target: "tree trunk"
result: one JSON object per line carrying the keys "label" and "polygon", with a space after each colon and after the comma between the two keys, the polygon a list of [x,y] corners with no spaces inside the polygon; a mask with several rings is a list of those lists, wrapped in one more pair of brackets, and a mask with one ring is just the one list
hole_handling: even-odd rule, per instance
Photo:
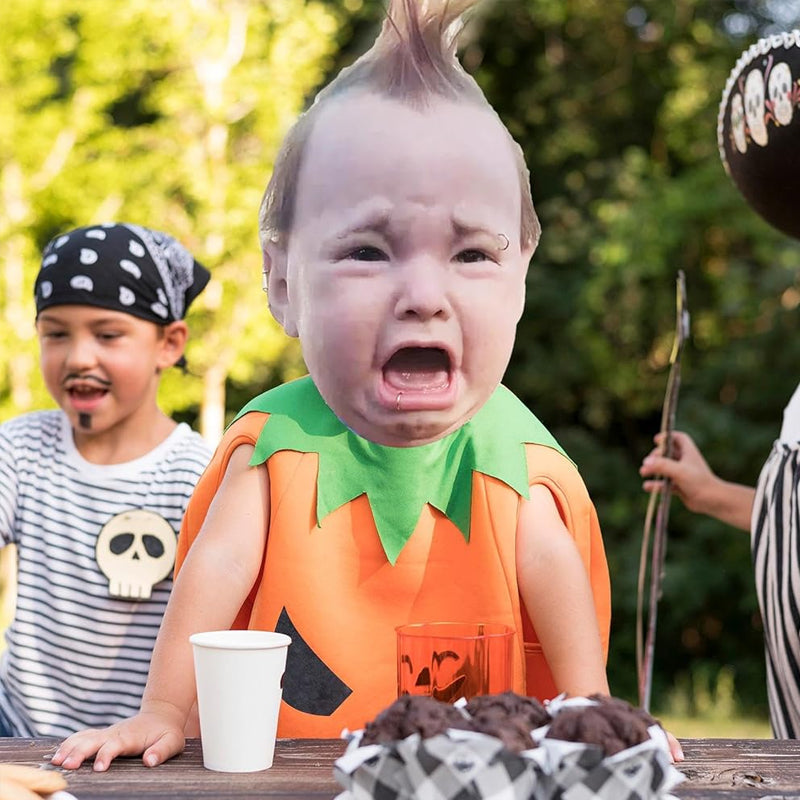
{"label": "tree trunk", "polygon": [[219,442],[224,431],[225,421],[225,386],[226,370],[223,364],[217,362],[208,369],[204,375],[202,407],[201,411],[200,432],[207,442],[214,446]]}

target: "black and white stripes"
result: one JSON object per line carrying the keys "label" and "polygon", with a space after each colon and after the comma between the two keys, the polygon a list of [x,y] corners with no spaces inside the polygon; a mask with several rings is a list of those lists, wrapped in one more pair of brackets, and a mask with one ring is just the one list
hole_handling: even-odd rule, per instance
{"label": "black and white stripes", "polygon": [[171,587],[170,578],[156,583],[148,600],[121,599],[109,596],[109,579],[99,570],[95,550],[98,534],[110,517],[130,509],[147,509],[161,515],[177,534],[188,499],[211,454],[201,437],[182,424],[151,453],[130,463],[100,466],[84,461],[75,449],[69,422],[60,410],[26,414],[0,426],[0,545],[15,542],[18,556],[18,591],[15,617],[6,634],[7,647],[0,660],[0,712],[17,735],[63,736],[82,728],[104,726],[137,712],[147,676],[151,652]]}
{"label": "black and white stripes", "polygon": [[760,474],[752,516],[752,552],[757,593],[764,627],[767,676],[767,689],[773,733],[778,738],[800,738],[800,510],[798,506],[798,482],[800,478],[800,442],[789,444],[778,440]]}

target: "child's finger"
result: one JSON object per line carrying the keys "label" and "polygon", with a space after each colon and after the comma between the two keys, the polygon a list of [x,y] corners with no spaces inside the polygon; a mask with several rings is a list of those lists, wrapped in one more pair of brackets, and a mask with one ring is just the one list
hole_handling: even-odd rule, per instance
{"label": "child's finger", "polygon": [[673,763],[684,761],[685,757],[681,746],[675,736],[668,732],[667,733],[667,737],[669,745],[671,758]]}
{"label": "child's finger", "polygon": [[109,734],[104,730],[88,730],[73,735],[62,742],[51,759],[52,764],[68,769],[78,769],[85,760],[97,752]]}
{"label": "child's finger", "polygon": [[145,751],[143,755],[143,761],[146,766],[157,766],[177,754],[183,749],[185,742],[185,738],[180,734],[174,731],[166,731],[149,747]]}
{"label": "child's finger", "polygon": [[63,776],[56,771],[43,769],[26,765],[7,764],[0,764],[0,788],[8,782],[19,784],[33,792],[45,795],[66,788],[67,783]]}
{"label": "child's finger", "polygon": [[42,800],[42,796],[22,784],[10,779],[4,778],[0,783],[0,800]]}
{"label": "child's finger", "polygon": [[640,474],[644,476],[659,476],[663,475],[663,468],[665,459],[659,455],[648,455],[643,461],[639,470]]}
{"label": "child's finger", "polygon": [[92,766],[93,770],[97,772],[102,772],[107,770],[114,759],[119,756],[132,755],[142,752],[143,744],[139,736],[134,741],[130,736],[126,737],[124,734],[115,736],[105,741],[97,748],[92,751],[96,753]]}

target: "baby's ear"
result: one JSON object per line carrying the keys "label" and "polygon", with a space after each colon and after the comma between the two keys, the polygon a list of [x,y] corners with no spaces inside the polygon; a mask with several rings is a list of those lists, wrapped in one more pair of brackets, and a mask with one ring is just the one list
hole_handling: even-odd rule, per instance
{"label": "baby's ear", "polygon": [[521,319],[525,309],[526,292],[527,282],[526,278],[530,263],[537,246],[537,241],[533,241],[523,246],[521,250],[521,260],[523,267],[523,277],[516,310],[516,315],[517,323]]}
{"label": "baby's ear", "polygon": [[270,311],[289,336],[298,337],[297,329],[288,294],[287,271],[287,255],[286,250],[276,243],[268,242],[263,250],[263,268],[265,279],[265,283]]}

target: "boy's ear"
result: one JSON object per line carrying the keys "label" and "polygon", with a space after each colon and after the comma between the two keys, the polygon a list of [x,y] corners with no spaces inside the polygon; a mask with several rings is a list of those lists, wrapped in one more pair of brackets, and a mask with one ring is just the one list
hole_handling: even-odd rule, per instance
{"label": "boy's ear", "polygon": [[162,370],[175,365],[183,355],[187,341],[188,335],[188,327],[184,320],[178,320],[163,326],[160,344],[160,350],[157,361],[157,366]]}
{"label": "boy's ear", "polygon": [[286,250],[277,244],[269,241],[263,249],[263,268],[265,276],[265,283],[270,311],[274,317],[288,335],[294,337],[298,335],[296,323],[289,298],[287,275],[288,260]]}

